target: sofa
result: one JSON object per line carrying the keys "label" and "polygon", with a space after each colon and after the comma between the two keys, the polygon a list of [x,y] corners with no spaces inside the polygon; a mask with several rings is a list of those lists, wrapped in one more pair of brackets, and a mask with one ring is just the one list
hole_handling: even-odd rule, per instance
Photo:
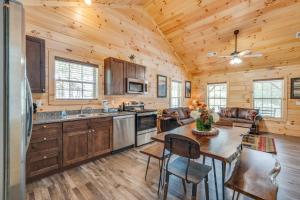
{"label": "sofa", "polygon": [[187,107],[182,107],[178,108],[171,108],[165,109],[162,111],[162,115],[160,119],[160,128],[162,132],[171,130],[183,125],[189,124],[194,122],[194,120],[190,115],[191,110]]}
{"label": "sofa", "polygon": [[262,117],[259,113],[259,109],[241,108],[236,107],[232,107],[230,108],[221,108],[219,112],[218,113],[220,117],[220,120],[215,124],[220,125],[224,125],[244,127],[249,128],[249,133],[255,134],[259,134],[259,123],[262,119]]}

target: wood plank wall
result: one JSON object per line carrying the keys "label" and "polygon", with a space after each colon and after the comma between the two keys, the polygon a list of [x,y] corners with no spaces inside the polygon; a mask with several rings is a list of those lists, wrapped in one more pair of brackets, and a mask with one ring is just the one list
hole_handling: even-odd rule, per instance
{"label": "wood plank wall", "polygon": [[[99,102],[103,99],[108,99],[116,106],[120,104],[124,101],[133,100],[145,101],[147,108],[162,108],[169,107],[169,98],[156,98],[156,75],[161,74],[169,77],[169,92],[171,80],[175,79],[183,82],[189,79],[188,75],[183,64],[174,53],[156,26],[152,19],[143,9],[93,7],[58,7],[36,6],[25,6],[26,18],[26,34],[42,38],[46,40],[46,54],[47,92],[43,94],[33,94],[34,100],[41,100],[43,105],[39,109],[40,112],[45,111],[52,111],[64,109],[79,109],[81,105],[72,105],[72,102],[67,102],[63,105],[51,105],[48,97],[55,94],[48,94],[49,89],[48,78],[53,76],[49,76],[49,63],[53,63],[50,55],[64,56],[75,59],[89,61],[99,65],[100,85],[99,90]],[[149,94],[145,95],[104,96],[103,87],[103,60],[107,57],[115,57],[126,60],[132,53],[136,56],[136,63],[142,64],[147,67],[146,74],[146,79],[150,82]],[[100,103],[90,102],[85,102],[95,107],[101,107]],[[188,103],[189,99],[184,99],[184,106]]]}
{"label": "wood plank wall", "polygon": [[238,72],[211,74],[194,75],[192,80],[193,94],[193,98],[203,100],[201,101],[206,101],[207,83],[222,82],[226,82],[228,85],[228,98],[227,107],[242,107],[251,108],[253,104],[252,95],[253,89],[252,91],[253,80],[266,79],[283,78],[285,83],[285,96],[283,108],[284,115],[283,119],[279,120],[263,120],[260,126],[261,130],[263,131],[281,134],[300,136],[300,106],[296,105],[296,101],[300,102],[300,100],[290,99],[290,88],[291,86],[290,79],[296,77],[300,77],[300,63],[299,65],[285,66],[274,68],[262,69]]}

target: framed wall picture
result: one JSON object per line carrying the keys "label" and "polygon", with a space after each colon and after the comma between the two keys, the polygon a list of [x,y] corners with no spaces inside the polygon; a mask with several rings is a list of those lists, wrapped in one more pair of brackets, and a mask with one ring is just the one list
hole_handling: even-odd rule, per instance
{"label": "framed wall picture", "polygon": [[292,78],[291,81],[291,99],[300,99],[300,77],[298,78]]}
{"label": "framed wall picture", "polygon": [[167,77],[162,75],[157,75],[157,97],[162,98],[168,97],[167,96]]}
{"label": "framed wall picture", "polygon": [[191,98],[191,81],[185,81],[185,98]]}

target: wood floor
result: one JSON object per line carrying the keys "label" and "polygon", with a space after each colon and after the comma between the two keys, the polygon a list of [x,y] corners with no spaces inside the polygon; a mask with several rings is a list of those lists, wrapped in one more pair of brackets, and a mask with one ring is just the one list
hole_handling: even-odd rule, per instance
{"label": "wood floor", "polygon": [[[92,200],[97,199],[102,200],[154,200],[159,198],[156,193],[158,181],[158,162],[152,159],[149,169],[147,182],[143,179],[146,165],[147,157],[140,153],[138,149],[133,149],[124,152],[106,157],[80,166],[66,171],[62,173],[53,175],[27,185],[26,199],[31,200],[58,199],[60,200],[67,199],[82,200],[87,199]],[[279,184],[278,200],[300,200],[300,138],[279,136],[273,136],[276,137],[277,156],[282,166],[282,170],[278,178]],[[168,199],[190,199],[191,189],[191,185],[187,185],[188,189],[187,195],[185,198],[181,182],[173,176],[169,189]],[[216,199],[213,179],[213,175],[211,172],[209,177],[210,199]],[[198,199],[205,199],[204,194],[204,184],[198,185]],[[221,163],[216,162],[219,176],[218,180],[220,180],[220,173]],[[227,189],[226,194],[227,199],[231,199],[231,191]],[[240,199],[248,200],[249,199],[240,195]],[[210,159],[207,159],[207,164],[210,165]]]}

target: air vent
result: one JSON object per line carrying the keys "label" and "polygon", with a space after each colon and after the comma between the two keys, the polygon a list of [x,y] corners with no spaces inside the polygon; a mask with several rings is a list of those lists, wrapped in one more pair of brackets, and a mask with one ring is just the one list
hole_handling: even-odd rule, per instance
{"label": "air vent", "polygon": [[296,34],[296,38],[300,38],[300,32],[297,32]]}
{"label": "air vent", "polygon": [[209,51],[207,54],[208,57],[213,57],[217,55],[217,53],[215,52]]}

